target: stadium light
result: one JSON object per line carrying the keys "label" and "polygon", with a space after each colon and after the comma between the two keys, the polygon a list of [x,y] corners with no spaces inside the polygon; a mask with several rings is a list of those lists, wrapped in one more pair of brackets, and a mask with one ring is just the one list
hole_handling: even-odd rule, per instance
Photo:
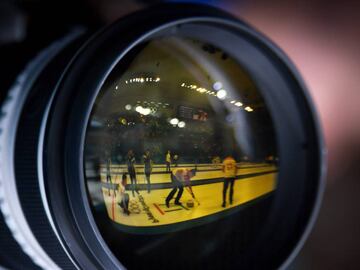
{"label": "stadium light", "polygon": [[184,121],[180,121],[178,124],[179,129],[180,128],[184,128],[186,124]]}
{"label": "stadium light", "polygon": [[135,109],[137,112],[143,115],[149,115],[151,113],[151,109],[149,108],[144,108],[141,106],[137,106]]}
{"label": "stadium light", "polygon": [[223,89],[222,89],[218,91],[216,95],[217,95],[217,96],[220,100],[224,100],[225,99],[227,95],[227,91]]}
{"label": "stadium light", "polygon": [[217,91],[219,91],[223,86],[221,82],[218,81],[213,84],[213,89]]}
{"label": "stadium light", "polygon": [[149,115],[151,113],[151,109],[149,108],[143,108],[141,114],[145,115]]}
{"label": "stadium light", "polygon": [[171,124],[176,126],[179,122],[180,121],[176,118],[172,118],[170,121],[170,125]]}

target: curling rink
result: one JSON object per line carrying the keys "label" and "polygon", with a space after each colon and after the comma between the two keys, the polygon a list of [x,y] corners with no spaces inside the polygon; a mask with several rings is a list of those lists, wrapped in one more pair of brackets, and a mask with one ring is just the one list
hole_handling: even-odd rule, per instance
{"label": "curling rink", "polygon": [[[150,227],[173,224],[186,221],[192,220],[196,221],[206,217],[216,216],[231,209],[240,208],[243,206],[271,193],[275,188],[277,175],[277,169],[275,165],[263,163],[240,163],[234,186],[234,191],[233,204],[229,206],[229,199],[230,185],[227,191],[227,203],[225,208],[222,207],[223,177],[220,164],[197,164],[197,175],[191,179],[192,190],[196,198],[193,207],[187,205],[187,202],[193,198],[185,187],[180,201],[182,205],[174,205],[174,198],[170,203],[169,209],[165,203],[165,199],[173,187],[171,182],[170,173],[166,172],[165,165],[154,165],[151,177],[151,190],[148,194],[144,172],[144,168],[140,165],[136,167],[137,177],[137,181],[139,192],[132,195],[129,175],[125,192],[130,195],[130,201],[129,205],[130,215],[125,214],[119,205],[120,197],[118,194],[118,183],[120,183],[122,174],[127,171],[126,165],[111,165],[111,181],[107,182],[105,165],[101,169],[101,187],[108,217],[117,224],[127,227]],[[192,169],[196,166],[192,164],[179,164],[177,168],[185,168]]]}

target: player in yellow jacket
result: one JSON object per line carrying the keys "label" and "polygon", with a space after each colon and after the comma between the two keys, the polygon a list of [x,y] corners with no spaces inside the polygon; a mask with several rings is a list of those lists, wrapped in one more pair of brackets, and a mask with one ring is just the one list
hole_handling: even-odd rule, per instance
{"label": "player in yellow jacket", "polygon": [[235,179],[237,175],[237,169],[236,162],[233,157],[229,156],[228,156],[223,160],[222,169],[224,176],[223,197],[223,202],[222,207],[226,207],[226,195],[229,184],[230,184],[230,191],[229,198],[230,206],[233,202],[233,191]]}
{"label": "player in yellow jacket", "polygon": [[168,150],[165,157],[166,165],[166,172],[170,172],[172,170],[170,169],[171,163],[171,154],[170,150]]}

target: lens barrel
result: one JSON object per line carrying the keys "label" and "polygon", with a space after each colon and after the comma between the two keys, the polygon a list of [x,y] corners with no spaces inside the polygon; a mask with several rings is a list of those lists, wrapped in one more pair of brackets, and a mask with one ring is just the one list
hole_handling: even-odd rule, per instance
{"label": "lens barrel", "polygon": [[[287,266],[305,241],[318,211],[323,189],[325,147],[315,111],[304,84],[295,68],[281,50],[247,24],[218,9],[202,5],[188,4],[162,4],[127,16],[91,36],[83,31],[75,31],[38,55],[18,78],[1,107],[0,132],[0,201],[2,215],[0,219],[0,263],[11,269],[72,269],[173,268],[218,268],[273,269]],[[121,205],[113,202],[120,199],[120,177],[125,174],[132,181],[131,167],[146,179],[146,163],[132,167],[128,162],[131,139],[136,138],[131,148],[151,149],[154,161],[157,147],[173,147],[179,154],[180,160],[171,156],[171,172],[166,170],[165,159],[152,166],[152,183],[148,186],[145,181],[140,186],[140,195],[130,196],[134,183],[123,184],[131,203],[137,203],[141,213],[150,219],[149,207],[162,218],[167,215],[177,221],[158,220],[160,224],[136,223],[137,214],[123,215]],[[210,201],[222,196],[224,166],[211,164],[210,158],[202,160],[206,143],[215,142],[209,153],[219,147],[218,155],[234,155],[241,172],[236,176],[234,195],[245,190],[252,194],[266,187],[261,183],[264,172],[270,174],[268,190],[230,209],[221,208],[189,219],[181,220],[179,216],[206,208],[204,188],[222,186],[215,191],[209,191]],[[191,192],[182,196],[189,196],[186,211],[171,203],[170,209],[162,192],[172,189],[179,168],[188,169],[187,173],[195,172]],[[195,148],[188,150],[181,136],[191,136],[194,130],[208,141],[189,139]],[[148,132],[151,124],[158,126],[148,139],[142,132]],[[215,84],[217,75],[224,79],[222,88]],[[91,162],[94,166],[90,177],[87,167]],[[239,174],[248,172],[252,182]],[[116,171],[108,183],[108,172]],[[267,153],[271,153],[271,158],[260,160]],[[97,128],[92,126],[96,121],[103,123]],[[120,162],[112,152],[123,156]],[[160,195],[147,195],[147,190],[151,185],[151,193]],[[114,218],[114,211],[118,211],[119,219]],[[239,119],[232,128],[232,119]],[[231,141],[231,148],[223,146]],[[160,104],[150,105],[153,100]],[[136,152],[134,158],[141,159]],[[159,203],[151,200],[159,198]]]}

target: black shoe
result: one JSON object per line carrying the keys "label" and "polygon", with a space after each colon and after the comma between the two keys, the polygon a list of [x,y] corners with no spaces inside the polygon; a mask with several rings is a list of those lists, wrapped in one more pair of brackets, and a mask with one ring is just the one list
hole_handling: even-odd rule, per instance
{"label": "black shoe", "polygon": [[170,206],[169,201],[168,201],[165,202],[168,209]]}
{"label": "black shoe", "polygon": [[226,203],[224,202],[223,201],[222,207],[225,208],[226,207]]}
{"label": "black shoe", "polygon": [[182,203],[178,201],[173,204],[181,206],[182,204]]}

